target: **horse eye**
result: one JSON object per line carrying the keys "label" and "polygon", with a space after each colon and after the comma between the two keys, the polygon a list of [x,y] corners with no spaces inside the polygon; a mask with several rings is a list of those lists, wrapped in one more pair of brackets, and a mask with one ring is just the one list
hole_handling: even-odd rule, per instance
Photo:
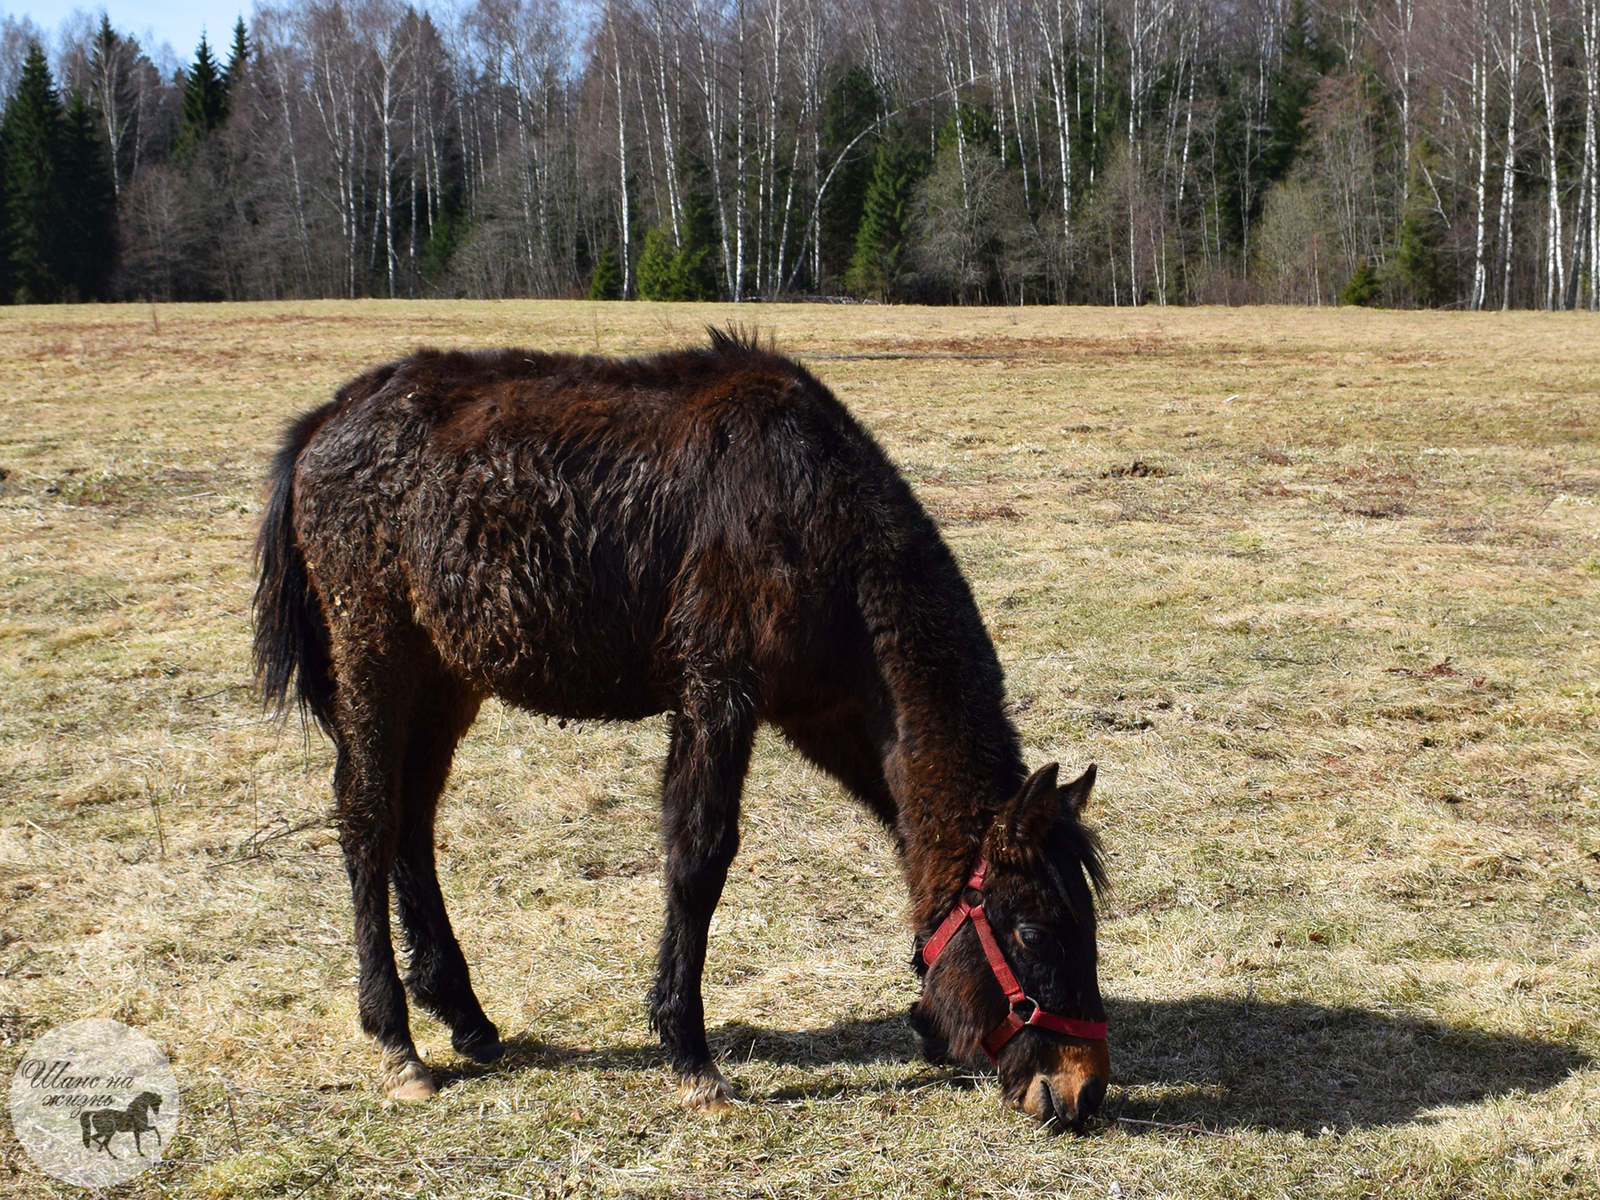
{"label": "horse eye", "polygon": [[1037,927],[1028,925],[1018,926],[1017,936],[1022,945],[1031,950],[1041,949],[1045,944],[1047,939],[1044,931]]}

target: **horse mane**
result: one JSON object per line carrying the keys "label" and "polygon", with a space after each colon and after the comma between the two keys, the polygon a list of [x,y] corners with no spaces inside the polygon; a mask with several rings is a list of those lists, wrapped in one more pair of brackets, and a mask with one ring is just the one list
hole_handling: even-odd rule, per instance
{"label": "horse mane", "polygon": [[1073,862],[1081,868],[1089,883],[1095,899],[1102,899],[1111,889],[1105,864],[1103,846],[1096,832],[1074,815],[1063,813],[1052,827],[1047,837],[1044,857],[1051,880],[1061,895],[1071,901],[1073,895],[1065,868]]}
{"label": "horse mane", "polygon": [[775,336],[769,329],[763,346],[760,328],[756,325],[745,326],[731,320],[724,329],[709,325],[705,327],[710,339],[712,352],[721,356],[734,357],[777,353]]}

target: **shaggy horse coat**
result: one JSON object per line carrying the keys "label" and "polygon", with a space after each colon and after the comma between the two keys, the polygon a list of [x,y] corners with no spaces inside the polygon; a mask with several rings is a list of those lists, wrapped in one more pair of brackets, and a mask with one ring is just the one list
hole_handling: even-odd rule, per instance
{"label": "shaggy horse coat", "polygon": [[[700,985],[709,924],[738,845],[739,796],[758,724],[768,721],[883,821],[902,853],[919,946],[951,910],[979,850],[991,861],[985,896],[991,921],[1032,1004],[1101,1022],[1090,883],[1101,879],[1093,838],[1077,820],[1093,775],[1058,790],[1053,765],[1029,777],[1004,703],[1002,670],[970,591],[938,531],[882,451],[825,387],[795,362],[715,331],[710,347],[625,361],[521,351],[423,352],[365,373],[292,426],[274,463],[258,548],[255,660],[265,695],[282,706],[291,691],[335,741],[334,798],[354,902],[362,1027],[380,1043],[388,1094],[411,1099],[434,1091],[409,1035],[406,993],[449,1025],[459,1053],[493,1060],[502,1048],[474,993],[435,878],[433,816],[456,746],[487,696],[563,718],[626,719],[672,714],[662,793],[666,910],[650,1016],[693,1105],[718,1106],[729,1094],[707,1048]],[[1028,1030],[998,1056],[1005,1098],[1037,1115],[1077,1122],[1098,1103],[1110,1074],[1104,1044]],[[912,1022],[932,1052],[970,1055],[1009,1007],[974,936],[963,932],[930,970]],[[402,983],[390,938],[390,885],[411,958]]]}

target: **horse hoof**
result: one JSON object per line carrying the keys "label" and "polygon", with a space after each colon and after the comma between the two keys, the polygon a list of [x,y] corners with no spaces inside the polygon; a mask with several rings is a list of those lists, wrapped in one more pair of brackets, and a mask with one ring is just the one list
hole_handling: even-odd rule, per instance
{"label": "horse hoof", "polygon": [[680,1092],[681,1100],[685,1107],[701,1111],[709,1115],[719,1117],[730,1112],[737,1099],[736,1094],[724,1076],[714,1067],[708,1067],[704,1072],[682,1080]]}
{"label": "horse hoof", "polygon": [[399,1102],[409,1102],[425,1100],[435,1096],[437,1089],[431,1071],[419,1059],[412,1057],[391,1067],[387,1063],[383,1081],[383,1089],[388,1099]]}
{"label": "horse hoof", "polygon": [[505,1055],[505,1047],[494,1030],[458,1040],[452,1039],[453,1048],[463,1057],[475,1063],[485,1065],[495,1063]]}

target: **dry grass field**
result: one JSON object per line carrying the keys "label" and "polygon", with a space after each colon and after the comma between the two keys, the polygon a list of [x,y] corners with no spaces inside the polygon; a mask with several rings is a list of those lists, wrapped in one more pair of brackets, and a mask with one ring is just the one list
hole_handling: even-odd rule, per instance
{"label": "dry grass field", "polygon": [[[119,1196],[559,1196],[1594,1197],[1600,1193],[1600,324],[1593,315],[1380,313],[1358,310],[941,310],[805,307],[743,309],[832,387],[877,435],[942,523],[996,638],[1030,764],[1101,765],[1092,816],[1110,851],[1101,945],[1115,1075],[1104,1115],[1084,1137],[1050,1137],[999,1105],[991,1076],[922,1064],[901,1016],[915,994],[898,868],[888,838],[829,782],[764,733],[745,793],[744,846],[714,925],[706,995],[712,1042],[747,1101],[719,1122],[682,1110],[644,1019],[660,905],[655,796],[666,725],[566,726],[489,704],[459,756],[441,815],[441,878],[482,999],[513,1048],[494,1070],[458,1061],[443,1030],[416,1016],[418,1040],[446,1086],[427,1106],[386,1107],[355,1017],[348,889],[327,815],[328,744],[263,716],[249,685],[250,550],[265,464],[285,421],[363,366],[421,345],[513,344],[613,354],[696,342],[730,307],[590,304],[321,303],[0,310],[0,1076],[46,1027],[91,1015],[136,1023],[169,1051],[184,1088],[183,1130],[166,1161]],[[0,1134],[0,1193],[21,1197],[68,1193],[33,1169],[8,1131]]]}

